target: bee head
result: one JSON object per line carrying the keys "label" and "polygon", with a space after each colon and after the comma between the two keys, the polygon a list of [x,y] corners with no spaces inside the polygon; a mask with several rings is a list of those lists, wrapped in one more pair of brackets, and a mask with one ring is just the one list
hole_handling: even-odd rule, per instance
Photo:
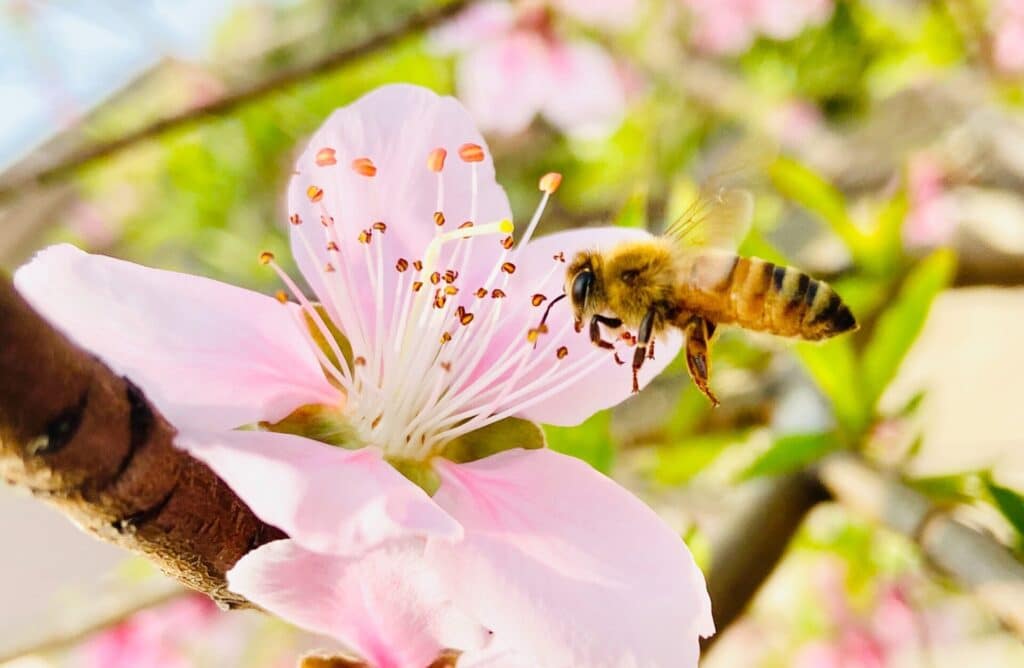
{"label": "bee head", "polygon": [[595,253],[588,251],[580,251],[569,266],[566,275],[565,293],[569,296],[576,319],[581,319],[599,310],[598,297],[600,290],[597,272],[597,264],[599,259]]}

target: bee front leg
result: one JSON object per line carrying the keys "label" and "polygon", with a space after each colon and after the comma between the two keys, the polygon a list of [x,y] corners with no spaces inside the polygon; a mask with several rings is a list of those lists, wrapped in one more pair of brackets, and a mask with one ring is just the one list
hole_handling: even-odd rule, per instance
{"label": "bee front leg", "polygon": [[639,392],[638,372],[649,355],[653,357],[653,342],[652,338],[657,311],[652,307],[646,313],[640,324],[638,331],[638,337],[637,346],[635,350],[632,366],[633,376],[633,384],[632,389],[633,393]]}
{"label": "bee front leg", "polygon": [[601,348],[608,349],[614,349],[614,345],[610,342],[604,340],[601,335],[600,326],[602,324],[614,329],[622,325],[621,319],[604,316],[599,314],[594,314],[591,319],[589,328],[590,338],[593,344]]}
{"label": "bee front leg", "polygon": [[711,323],[700,317],[695,316],[687,324],[684,329],[686,337],[686,360],[689,373],[694,383],[701,392],[706,395],[715,407],[721,403],[709,388],[710,367],[709,348],[709,341],[715,329],[715,324]]}

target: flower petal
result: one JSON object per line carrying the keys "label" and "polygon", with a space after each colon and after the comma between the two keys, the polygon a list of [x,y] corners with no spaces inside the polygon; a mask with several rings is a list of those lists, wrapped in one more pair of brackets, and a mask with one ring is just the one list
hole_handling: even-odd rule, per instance
{"label": "flower petal", "polygon": [[[577,425],[595,412],[617,404],[630,396],[632,389],[631,368],[616,364],[613,353],[593,347],[587,331],[575,332],[571,307],[565,302],[552,307],[548,321],[549,333],[542,336],[536,350],[530,352],[531,363],[523,370],[504,400],[502,408],[520,406],[517,415],[536,422],[558,425]],[[605,227],[566,231],[535,239],[522,248],[514,258],[517,269],[507,286],[509,308],[506,325],[492,335],[487,354],[478,366],[480,373],[490,369],[507,349],[528,346],[525,339],[526,328],[538,325],[549,300],[564,292],[565,269],[576,253],[582,250],[607,249],[623,241],[651,236],[642,230],[614,227]],[[640,387],[645,386],[675,358],[682,345],[682,335],[673,328],[657,341],[655,358],[646,361],[639,374]],[[619,357],[628,362],[632,350],[619,341]],[[538,306],[534,306],[530,298],[537,293],[547,298]],[[557,353],[563,346],[567,354],[560,359]],[[606,334],[606,339],[615,339],[614,335]]]}
{"label": "flower petal", "polygon": [[579,137],[603,137],[615,130],[624,116],[626,104],[625,82],[612,58],[604,49],[590,42],[553,43],[549,50],[547,67],[551,81],[551,93],[543,100],[542,111],[549,120],[567,133]]}
{"label": "flower petal", "polygon": [[[348,106],[335,111],[314,135],[299,160],[289,187],[289,213],[292,218],[292,249],[302,273],[345,332],[357,352],[365,354],[369,346],[378,345],[394,330],[396,283],[404,274],[395,270],[399,258],[411,263],[422,258],[425,250],[438,231],[434,216],[438,208],[438,174],[427,168],[428,157],[436,147],[448,151],[442,172],[444,231],[453,230],[468,220],[478,224],[512,218],[507,197],[495,180],[493,163],[484,141],[465,109],[452,97],[442,97],[424,88],[408,85],[389,85],[377,89]],[[473,264],[463,274],[491,270],[501,250],[497,238],[485,237],[446,243],[438,259],[441,270],[451,268],[453,253],[464,245]],[[471,163],[459,158],[459,148],[470,142],[483,148],[483,160]],[[360,232],[371,231],[369,244],[359,242]],[[385,223],[386,231],[372,229],[375,222]],[[353,163],[364,158],[371,160],[373,171],[367,163]],[[473,183],[477,184],[474,211]]]}
{"label": "flower petal", "polygon": [[345,450],[294,435],[259,431],[233,431],[213,434],[181,433],[175,441],[178,445],[209,465],[261,519],[280,528],[306,550],[345,555],[357,555],[387,540],[409,535],[432,536],[448,540],[461,538],[462,528],[424,492],[386,463],[377,449]]}
{"label": "flower petal", "polygon": [[536,657],[543,666],[639,667],[696,666],[699,651],[698,638],[713,633],[710,602],[702,575],[680,537],[643,503],[583,462],[548,450],[512,450],[469,464],[437,463],[443,483],[434,499],[462,523],[466,530],[465,540],[456,544],[429,543],[428,557],[444,576],[456,602],[495,633],[495,643]]}
{"label": "flower petal", "polygon": [[446,648],[473,650],[483,646],[487,640],[488,632],[453,606],[437,576],[424,561],[422,542],[411,541],[387,544],[355,560],[305,551],[295,541],[283,540],[267,544],[245,555],[228,574],[229,588],[278,616],[307,629],[330,636],[352,647],[377,668],[421,668],[428,665]]}
{"label": "flower petal", "polygon": [[485,131],[508,135],[520,132],[527,128],[545,100],[559,93],[552,88],[549,67],[549,50],[541,38],[532,32],[515,31],[477,47],[460,60],[457,71],[457,84],[460,96],[481,128]]}
{"label": "flower petal", "polygon": [[303,404],[340,402],[341,396],[325,379],[308,341],[286,309],[273,298],[201,277],[153,269],[104,256],[87,254],[68,244],[46,248],[15,274],[15,285],[30,304],[78,344],[102,358],[104,362],[142,387],[159,410],[178,428],[228,429],[265,420],[278,421]]}

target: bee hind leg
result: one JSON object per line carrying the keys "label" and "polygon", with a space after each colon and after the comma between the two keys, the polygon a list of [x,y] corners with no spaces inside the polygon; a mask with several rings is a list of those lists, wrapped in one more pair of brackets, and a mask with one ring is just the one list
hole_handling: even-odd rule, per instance
{"label": "bee hind leg", "polygon": [[632,365],[633,378],[632,392],[635,393],[639,392],[639,388],[638,373],[647,357],[653,358],[653,350],[654,342],[652,338],[657,310],[651,307],[646,313],[640,324],[638,331],[638,338]]}
{"label": "bee hind leg", "polygon": [[696,386],[711,402],[713,406],[718,406],[720,402],[709,387],[710,370],[709,341],[715,329],[715,324],[711,323],[700,317],[694,317],[687,324],[684,329],[686,337],[685,350],[687,367],[692,380]]}
{"label": "bee hind leg", "polygon": [[614,345],[610,342],[604,340],[601,334],[600,325],[603,324],[613,329],[621,326],[623,322],[619,319],[596,314],[591,317],[589,328],[590,339],[595,346],[606,349],[614,349]]}

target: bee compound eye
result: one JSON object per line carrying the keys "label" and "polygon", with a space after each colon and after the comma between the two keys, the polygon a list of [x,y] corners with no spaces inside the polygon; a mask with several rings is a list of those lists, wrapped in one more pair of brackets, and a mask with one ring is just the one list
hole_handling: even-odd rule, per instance
{"label": "bee compound eye", "polygon": [[593,273],[589,270],[581,272],[574,278],[572,288],[572,298],[574,305],[581,307],[584,306],[589,295],[595,279]]}

